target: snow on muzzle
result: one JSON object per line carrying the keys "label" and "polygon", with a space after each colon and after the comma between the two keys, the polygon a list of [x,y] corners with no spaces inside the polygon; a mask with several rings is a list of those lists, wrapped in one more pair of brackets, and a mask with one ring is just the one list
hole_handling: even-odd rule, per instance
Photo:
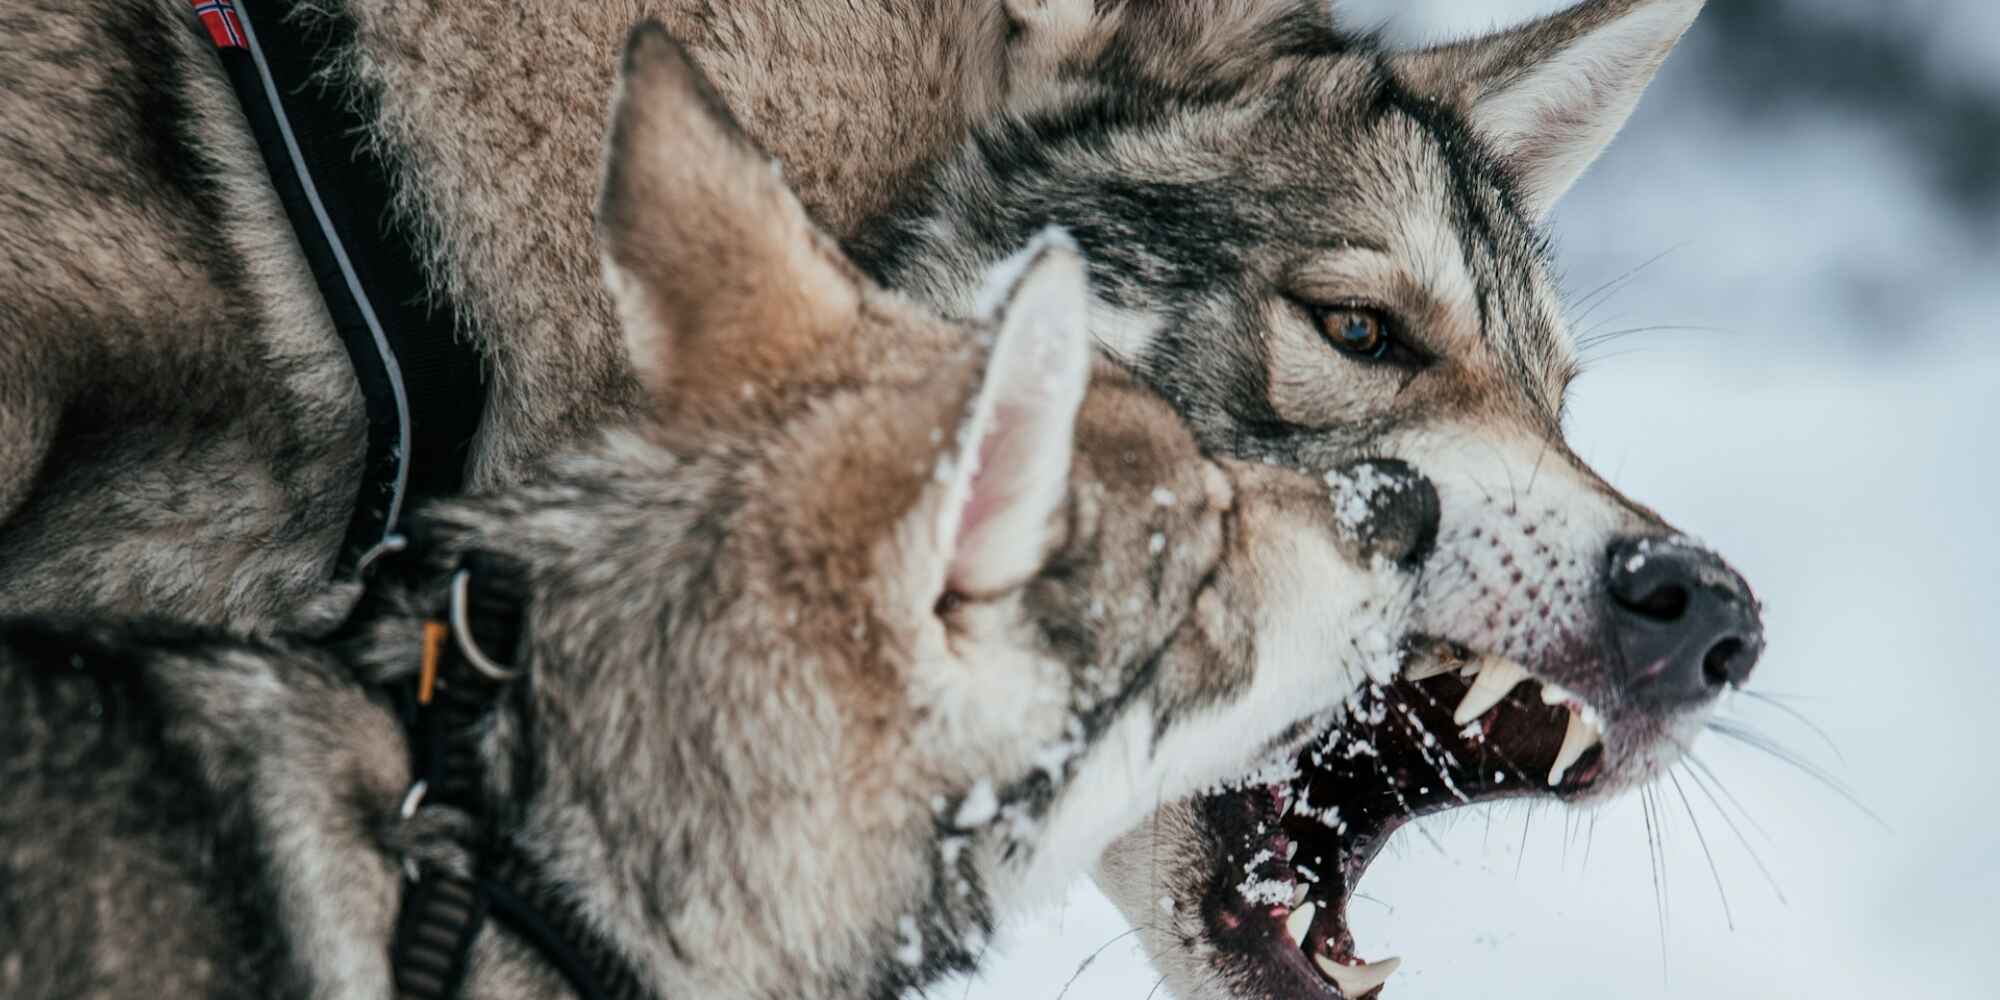
{"label": "snow on muzzle", "polygon": [[1434,446],[1420,462],[1438,485],[1444,514],[1435,551],[1423,568],[1410,631],[1424,649],[1478,662],[1481,696],[1503,693],[1522,679],[1554,686],[1603,724],[1656,738],[1685,717],[1705,713],[1721,690],[1746,682],[1765,644],[1759,608],[1746,582],[1714,552],[1677,533],[1656,515],[1614,490],[1559,444],[1522,440]]}
{"label": "snow on muzzle", "polygon": [[1485,445],[1482,467],[1436,451],[1416,461],[1439,489],[1442,513],[1438,537],[1425,551],[1413,619],[1398,671],[1355,692],[1324,731],[1285,768],[1264,767],[1256,781],[1172,807],[1122,844],[1119,852],[1152,862],[1150,877],[1114,855],[1099,880],[1134,922],[1177,996],[1188,998],[1375,997],[1401,963],[1360,956],[1348,927],[1347,905],[1366,870],[1394,832],[1415,818],[1475,803],[1522,796],[1576,799],[1607,795],[1648,779],[1674,757],[1721,691],[1746,680],[1764,645],[1759,608],[1748,586],[1718,555],[1681,536],[1559,453]]}

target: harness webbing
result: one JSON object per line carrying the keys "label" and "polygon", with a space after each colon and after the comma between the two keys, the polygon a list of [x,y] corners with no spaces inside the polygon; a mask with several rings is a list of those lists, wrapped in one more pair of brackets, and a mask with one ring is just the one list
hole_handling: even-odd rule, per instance
{"label": "harness webbing", "polygon": [[368,420],[366,459],[339,566],[342,577],[354,572],[364,557],[395,538],[401,516],[414,500],[457,493],[463,485],[465,463],[485,406],[485,387],[476,351],[457,336],[458,321],[450,303],[430,294],[414,239],[394,209],[393,171],[368,140],[375,101],[324,80],[330,53],[344,52],[354,27],[336,12],[301,14],[302,0],[257,0],[253,8],[240,0],[192,0],[193,12],[214,45],[238,98],[269,174],[363,392]]}
{"label": "harness webbing", "polygon": [[[459,339],[451,304],[430,295],[414,242],[394,211],[393,171],[366,139],[375,108],[369,98],[326,85],[327,55],[345,50],[354,28],[343,16],[319,9],[302,17],[303,0],[258,0],[255,20],[237,0],[191,0],[194,17],[213,42],[363,392],[368,420],[368,452],[339,567],[343,576],[366,568],[372,557],[402,548],[398,524],[413,501],[458,493],[472,440],[484,411],[485,387],[476,353]],[[479,744],[514,677],[479,651],[492,650],[512,659],[520,640],[524,602],[516,575],[475,555],[460,570],[451,620],[427,623],[424,671],[402,696],[415,780],[404,810],[449,808],[471,820],[454,838],[472,865],[470,877],[434,865],[414,864],[389,952],[400,1000],[446,1000],[460,990],[473,944],[490,915],[537,949],[583,1000],[651,1000],[623,958],[589,928],[572,902],[537,878],[534,866],[507,846],[486,800]]]}
{"label": "harness webbing", "polygon": [[404,807],[409,816],[428,809],[450,809],[468,822],[453,827],[452,840],[471,861],[470,878],[435,865],[416,863],[407,881],[391,954],[398,1000],[445,1000],[459,994],[473,941],[488,919],[503,925],[534,948],[569,983],[579,1000],[652,1000],[621,954],[588,926],[571,900],[539,877],[536,866],[508,843],[495,821],[495,804],[488,801],[480,748],[497,708],[512,692],[519,675],[513,667],[521,642],[525,599],[519,578],[503,560],[476,552],[465,559],[453,577],[452,599],[445,613],[425,624],[424,658],[419,674],[398,692],[411,745],[413,785]]}

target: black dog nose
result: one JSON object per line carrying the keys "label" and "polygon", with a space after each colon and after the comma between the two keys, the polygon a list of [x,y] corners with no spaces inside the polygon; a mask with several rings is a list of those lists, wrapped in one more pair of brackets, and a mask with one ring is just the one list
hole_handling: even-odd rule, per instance
{"label": "black dog nose", "polygon": [[1613,635],[1621,653],[1628,687],[1638,699],[1663,708],[1682,705],[1708,698],[1726,686],[1745,682],[1765,646],[1760,613],[1746,582],[1713,553],[1684,543],[1658,538],[1629,538],[1612,546],[1607,582]]}

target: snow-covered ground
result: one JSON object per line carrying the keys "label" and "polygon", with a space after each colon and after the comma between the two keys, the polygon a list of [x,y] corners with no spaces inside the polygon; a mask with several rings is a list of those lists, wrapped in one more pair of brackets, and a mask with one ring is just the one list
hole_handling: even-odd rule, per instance
{"label": "snow-covered ground", "polygon": [[[1731,826],[1698,788],[1664,789],[1664,870],[1657,876],[1636,798],[1581,819],[1554,808],[1470,811],[1429,824],[1432,839],[1405,834],[1365,880],[1352,914],[1363,953],[1406,959],[1385,993],[1391,1000],[1452,997],[1991,998],[1990,937],[2000,913],[2000,800],[1992,791],[1999,760],[1981,735],[2000,698],[2000,658],[1992,650],[2000,614],[2000,435],[2000,261],[1924,191],[1909,156],[1862,124],[1832,115],[1753,130],[1707,112],[1691,68],[1676,62],[1625,136],[1563,208],[1557,222],[1568,284],[1582,294],[1666,252],[1592,312],[1584,329],[1671,326],[1610,344],[1577,387],[1571,435],[1580,452],[1621,487],[1727,554],[1765,599],[1770,646],[1752,686],[1808,717],[1824,737],[1782,712],[1740,695],[1724,711],[1830,771],[1879,822],[1811,776],[1710,735],[1696,749],[1748,811]],[[1080,887],[1063,908],[1009,935],[985,978],[935,988],[937,998],[1145,1000],[1157,984],[1120,918],[1095,892]],[[1558,4],[1553,0],[1355,2],[1350,7],[1404,11],[1400,32],[1480,26]]]}

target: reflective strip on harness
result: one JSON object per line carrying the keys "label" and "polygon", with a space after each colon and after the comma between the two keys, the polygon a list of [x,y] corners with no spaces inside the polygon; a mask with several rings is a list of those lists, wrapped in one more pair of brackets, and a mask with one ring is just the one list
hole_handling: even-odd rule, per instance
{"label": "reflective strip on harness", "polygon": [[487,401],[480,359],[460,330],[451,302],[431,293],[410,225],[394,213],[394,170],[366,140],[375,114],[373,98],[322,84],[324,67],[350,43],[353,28],[337,4],[322,6],[305,0],[192,0],[192,12],[210,39],[238,99],[271,181],[360,387],[367,420],[366,449],[337,572],[342,577],[360,574],[377,554],[395,547],[404,510],[419,500],[458,494],[464,487],[465,465]]}

